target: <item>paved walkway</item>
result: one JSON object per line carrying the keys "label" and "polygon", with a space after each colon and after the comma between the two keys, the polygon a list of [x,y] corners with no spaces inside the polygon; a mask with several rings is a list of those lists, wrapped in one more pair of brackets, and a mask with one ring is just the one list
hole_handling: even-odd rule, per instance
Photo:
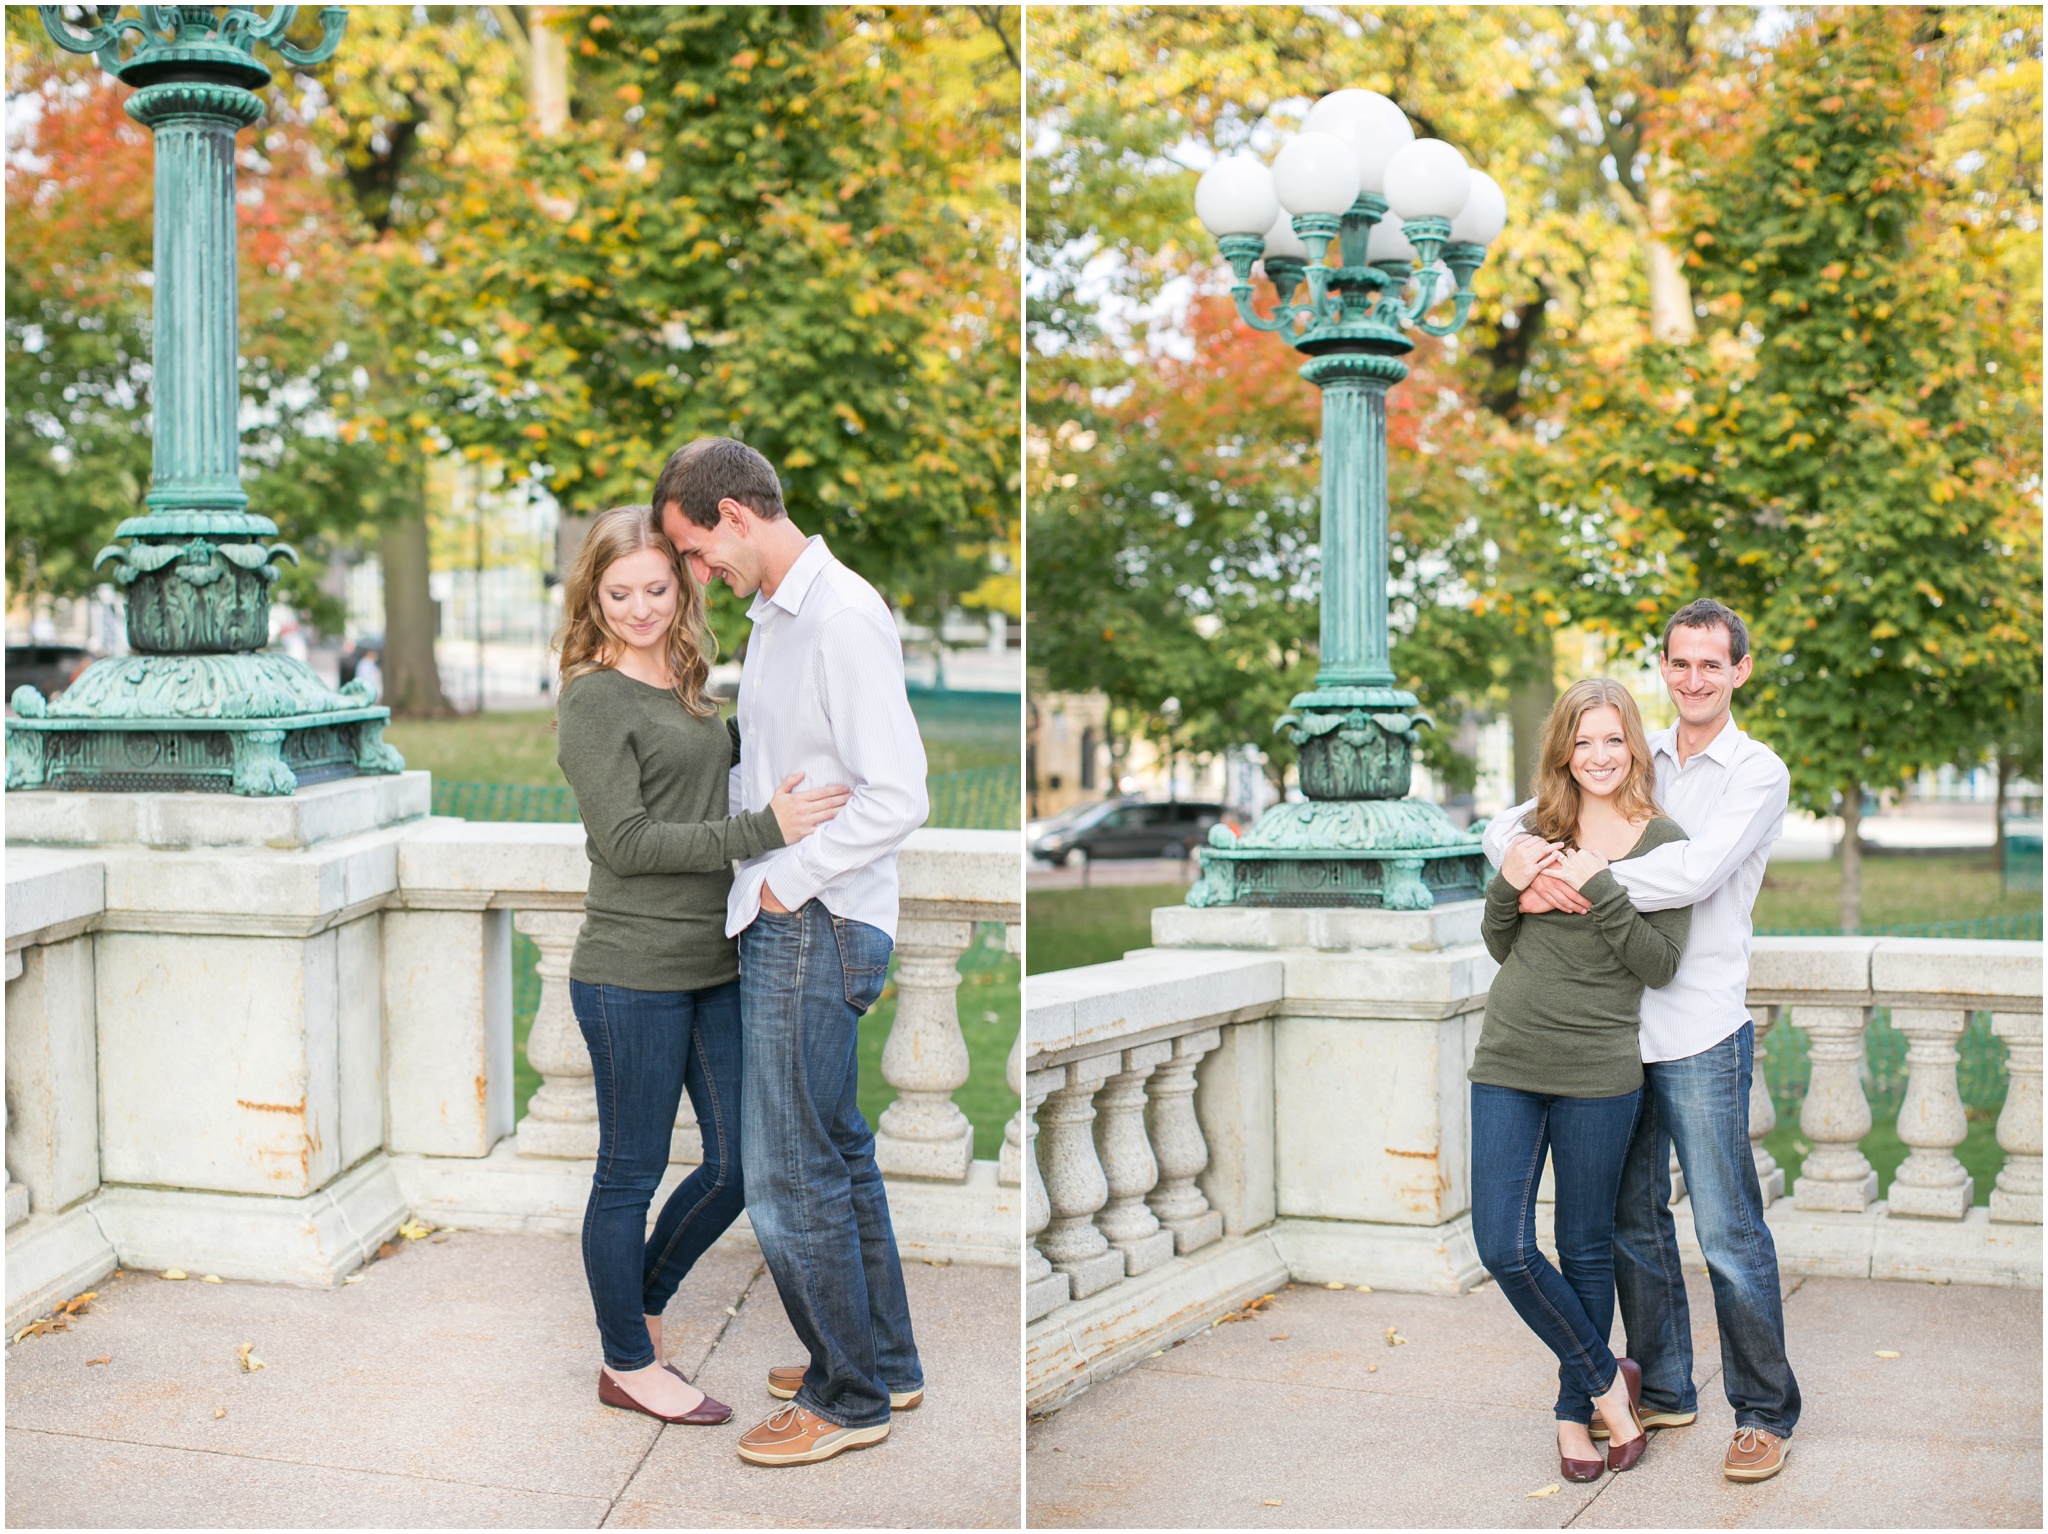
{"label": "paved walkway", "polygon": [[[767,1365],[803,1358],[757,1254],[713,1250],[683,1287],[666,1318],[670,1359],[736,1412],[723,1428],[670,1427],[596,1402],[596,1337],[575,1239],[459,1233],[402,1247],[354,1283],[329,1291],[127,1274],[99,1285],[100,1297],[70,1331],[31,1338],[9,1349],[6,1368],[6,1522],[13,1527],[397,1527],[1016,1526],[1020,1510],[1019,1299],[1016,1270],[912,1264],[905,1274],[930,1388],[924,1406],[898,1416],[886,1443],[815,1466],[770,1470],[739,1461],[734,1442],[778,1404],[764,1390]],[[235,1351],[246,1341],[267,1368],[241,1373]]]}
{"label": "paved walkway", "polygon": [[1706,1278],[1688,1274],[1702,1412],[1694,1427],[1657,1432],[1636,1469],[1585,1486],[1559,1482],[1550,1421],[1556,1366],[1491,1284],[1459,1299],[1288,1287],[1264,1315],[1216,1327],[1092,1390],[1027,1430],[1028,1523],[1034,1527],[2042,1527],[2042,1297],[2040,1292],[1822,1279],[1789,1282],[1785,1315],[1805,1407],[1786,1469],[1769,1483],[1737,1487],[1719,1474],[1732,1426]]}

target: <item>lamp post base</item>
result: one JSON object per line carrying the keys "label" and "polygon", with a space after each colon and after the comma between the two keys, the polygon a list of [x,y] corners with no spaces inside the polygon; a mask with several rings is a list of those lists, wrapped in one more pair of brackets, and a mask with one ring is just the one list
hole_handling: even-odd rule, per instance
{"label": "lamp post base", "polygon": [[1482,896],[1488,869],[1478,840],[1457,827],[1440,807],[1426,800],[1317,800],[1273,806],[1241,838],[1222,825],[1211,831],[1210,845],[1198,851],[1200,875],[1185,897],[1188,906],[1343,907],[1417,911]]}

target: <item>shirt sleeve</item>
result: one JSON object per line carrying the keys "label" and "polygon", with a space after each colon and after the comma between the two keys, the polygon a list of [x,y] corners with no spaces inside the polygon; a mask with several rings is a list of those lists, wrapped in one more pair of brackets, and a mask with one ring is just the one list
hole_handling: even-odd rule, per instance
{"label": "shirt sleeve", "polygon": [[1789,772],[1775,755],[1760,750],[1735,766],[1711,816],[1688,828],[1688,840],[1675,841],[1614,866],[1613,873],[1638,911],[1659,911],[1694,905],[1724,885],[1752,856],[1779,838],[1789,797]]}
{"label": "shirt sleeve", "polygon": [[796,844],[789,855],[777,860],[768,883],[782,903],[793,911],[840,878],[894,852],[927,818],[926,757],[905,690],[900,642],[892,627],[856,609],[847,609],[823,624],[814,658],[834,752],[849,774],[852,797],[836,816]]}
{"label": "shirt sleeve", "polygon": [[1620,963],[1648,987],[1654,989],[1668,985],[1676,973],[1689,931],[1690,907],[1682,907],[1649,914],[1637,910],[1611,868],[1594,875],[1581,890],[1592,903],[1591,918]]}
{"label": "shirt sleeve", "polygon": [[573,686],[561,695],[557,759],[573,790],[593,854],[612,872],[620,876],[713,872],[784,845],[781,830],[771,810],[694,823],[661,822],[650,817],[642,801],[640,755],[631,729],[619,712],[573,703]]}
{"label": "shirt sleeve", "polygon": [[1496,871],[1503,863],[1506,851],[1516,835],[1521,832],[1524,817],[1532,811],[1536,801],[1532,798],[1501,813],[1490,820],[1482,838],[1483,852]]}
{"label": "shirt sleeve", "polygon": [[1485,893],[1485,907],[1482,920],[1482,937],[1490,954],[1497,963],[1505,963],[1513,949],[1522,919],[1519,904],[1520,892],[1502,876],[1497,873],[1489,883]]}

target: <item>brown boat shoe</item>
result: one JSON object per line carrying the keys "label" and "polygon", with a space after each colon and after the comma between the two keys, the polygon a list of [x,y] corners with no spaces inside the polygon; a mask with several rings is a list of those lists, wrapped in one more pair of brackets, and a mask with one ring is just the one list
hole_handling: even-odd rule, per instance
{"label": "brown boat shoe", "polygon": [[1747,1426],[1737,1428],[1724,1461],[1724,1476],[1731,1481],[1754,1482],[1769,1479],[1781,1470],[1788,1451],[1787,1440],[1760,1428]]}
{"label": "brown boat shoe", "polygon": [[888,1422],[865,1428],[846,1428],[830,1422],[791,1402],[785,1405],[742,1437],[738,1445],[739,1455],[748,1462],[768,1467],[812,1463],[826,1460],[843,1451],[881,1442],[889,1433]]}
{"label": "brown boat shoe", "polygon": [[[771,1396],[781,1400],[790,1400],[796,1396],[803,1382],[807,1369],[802,1365],[771,1366],[768,1371],[768,1389]],[[924,1399],[924,1389],[920,1387],[911,1391],[890,1391],[890,1404],[892,1411],[906,1411],[916,1408]]]}

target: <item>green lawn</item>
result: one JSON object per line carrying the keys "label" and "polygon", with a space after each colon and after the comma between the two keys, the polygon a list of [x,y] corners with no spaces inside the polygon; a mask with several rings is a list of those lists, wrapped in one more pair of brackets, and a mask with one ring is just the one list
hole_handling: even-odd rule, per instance
{"label": "green lawn", "polygon": [[[556,762],[553,709],[395,721],[383,736],[405,756],[407,767],[428,769],[441,781],[566,787]],[[1021,753],[1018,708],[1010,695],[913,695],[912,702],[927,753],[929,772],[934,775],[1018,761]]]}
{"label": "green lawn", "polygon": [[[1990,851],[1972,854],[1916,855],[1866,855],[1862,864],[1862,918],[1864,927],[1953,920],[2041,911],[2041,893],[2005,893]],[[1822,928],[1832,931],[1839,928],[1840,862],[1830,861],[1779,863],[1770,869],[1754,910],[1757,930]]]}
{"label": "green lawn", "polygon": [[[1974,1180],[1974,1203],[1984,1206],[2005,1158],[1995,1136],[1996,1111],[1972,1108],[1967,1114],[1966,1139],[1955,1152]],[[1895,1117],[1874,1124],[1872,1132],[1859,1143],[1862,1151],[1879,1176],[1879,1198],[1888,1197],[1894,1173],[1911,1149],[1897,1137]],[[1778,1126],[1762,1142],[1786,1172],[1786,1196],[1791,1196],[1803,1161],[1812,1148],[1799,1133],[1796,1113],[1788,1114],[1781,1110]]]}
{"label": "green lawn", "polygon": [[1117,960],[1128,950],[1151,945],[1150,913],[1155,907],[1182,904],[1187,890],[1179,884],[1026,891],[1026,973],[1037,973]]}
{"label": "green lawn", "polygon": [[[961,1028],[969,1053],[969,1079],[953,1096],[975,1129],[975,1155],[983,1160],[995,1158],[1007,1123],[1019,1104],[1005,1078],[1008,1059],[1020,1022],[1019,964],[1003,952],[1003,927],[984,923],[959,966],[964,980],[957,994]],[[515,983],[515,1123],[523,1114],[541,1079],[527,1062],[526,1045],[538,1000],[539,980],[532,967],[539,954],[529,939],[515,933],[513,960]],[[861,1024],[859,1105],[872,1126],[895,1094],[880,1073],[881,1058],[895,1011],[894,961],[890,980],[875,1007]]]}

